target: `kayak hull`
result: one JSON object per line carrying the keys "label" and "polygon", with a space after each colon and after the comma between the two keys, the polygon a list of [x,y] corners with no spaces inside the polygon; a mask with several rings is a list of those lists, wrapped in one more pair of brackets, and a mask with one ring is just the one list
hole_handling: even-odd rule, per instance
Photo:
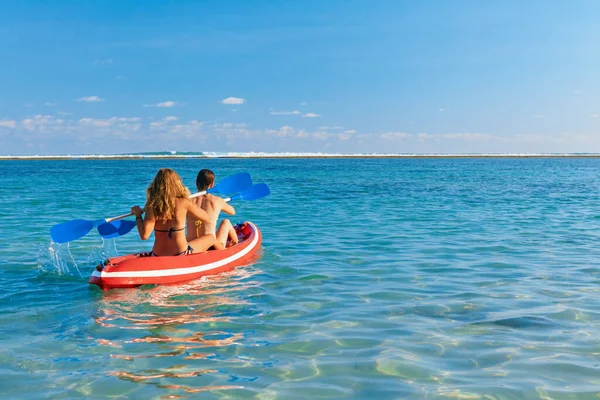
{"label": "kayak hull", "polygon": [[260,231],[251,221],[236,226],[239,238],[238,244],[223,250],[215,250],[183,256],[143,257],[133,254],[110,259],[96,267],[89,280],[89,284],[94,284],[105,290],[116,288],[130,288],[150,284],[174,284],[197,279],[203,276],[216,274],[228,271],[251,262],[257,256],[257,252],[261,248],[262,238]]}

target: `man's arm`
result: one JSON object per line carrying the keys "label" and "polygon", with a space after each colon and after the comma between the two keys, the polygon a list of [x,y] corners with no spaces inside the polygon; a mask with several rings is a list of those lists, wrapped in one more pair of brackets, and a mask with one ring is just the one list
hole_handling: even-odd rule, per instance
{"label": "man's arm", "polygon": [[227,214],[232,215],[232,216],[236,214],[235,208],[231,206],[231,205],[220,198],[221,208],[221,210]]}

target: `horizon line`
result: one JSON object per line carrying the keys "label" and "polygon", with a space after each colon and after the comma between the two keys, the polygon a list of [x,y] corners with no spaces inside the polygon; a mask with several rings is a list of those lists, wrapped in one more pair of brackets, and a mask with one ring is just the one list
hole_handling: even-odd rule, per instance
{"label": "horizon line", "polygon": [[190,152],[163,151],[159,152],[153,152],[110,154],[42,154],[20,155],[0,155],[0,160],[58,160],[81,159],[109,160],[120,159],[188,159],[211,158],[600,158],[600,153],[331,153],[309,152]]}

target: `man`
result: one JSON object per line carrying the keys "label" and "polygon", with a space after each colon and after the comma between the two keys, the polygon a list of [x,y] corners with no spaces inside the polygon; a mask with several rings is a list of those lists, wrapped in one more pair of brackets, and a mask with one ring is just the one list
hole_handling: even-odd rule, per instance
{"label": "man", "polygon": [[[187,221],[187,240],[190,241],[208,234],[214,235],[219,243],[225,247],[232,246],[238,243],[237,233],[228,219],[222,221],[217,229],[216,225],[220,212],[222,211],[230,215],[235,215],[235,209],[221,198],[208,194],[191,199],[197,206],[206,211],[210,218],[210,222],[204,222],[199,220],[188,214]],[[196,184],[198,191],[204,191],[214,186],[215,175],[211,170],[205,169],[201,169],[197,175]]]}

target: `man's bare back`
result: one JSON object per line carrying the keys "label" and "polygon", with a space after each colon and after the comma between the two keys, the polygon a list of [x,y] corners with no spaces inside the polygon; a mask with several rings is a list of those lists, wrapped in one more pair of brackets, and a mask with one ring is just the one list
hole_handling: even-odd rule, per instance
{"label": "man's bare back", "polygon": [[197,206],[206,211],[212,222],[205,223],[196,219],[191,216],[187,220],[187,231],[188,238],[195,238],[207,234],[212,234],[216,236],[216,224],[219,215],[222,209],[222,203],[226,204],[221,198],[208,194],[192,199],[192,200]]}
{"label": "man's bare back", "polygon": [[[193,199],[194,203],[208,214],[210,218],[210,222],[202,222],[190,216],[187,220],[187,234],[188,240],[204,235],[209,234],[214,235],[219,243],[225,246],[238,244],[238,239],[237,234],[231,223],[228,219],[224,219],[217,229],[216,225],[220,212],[222,211],[230,215],[235,215],[235,209],[220,197],[206,194]],[[196,181],[196,186],[199,191],[204,191],[214,187],[214,172],[203,168],[198,174]]]}

